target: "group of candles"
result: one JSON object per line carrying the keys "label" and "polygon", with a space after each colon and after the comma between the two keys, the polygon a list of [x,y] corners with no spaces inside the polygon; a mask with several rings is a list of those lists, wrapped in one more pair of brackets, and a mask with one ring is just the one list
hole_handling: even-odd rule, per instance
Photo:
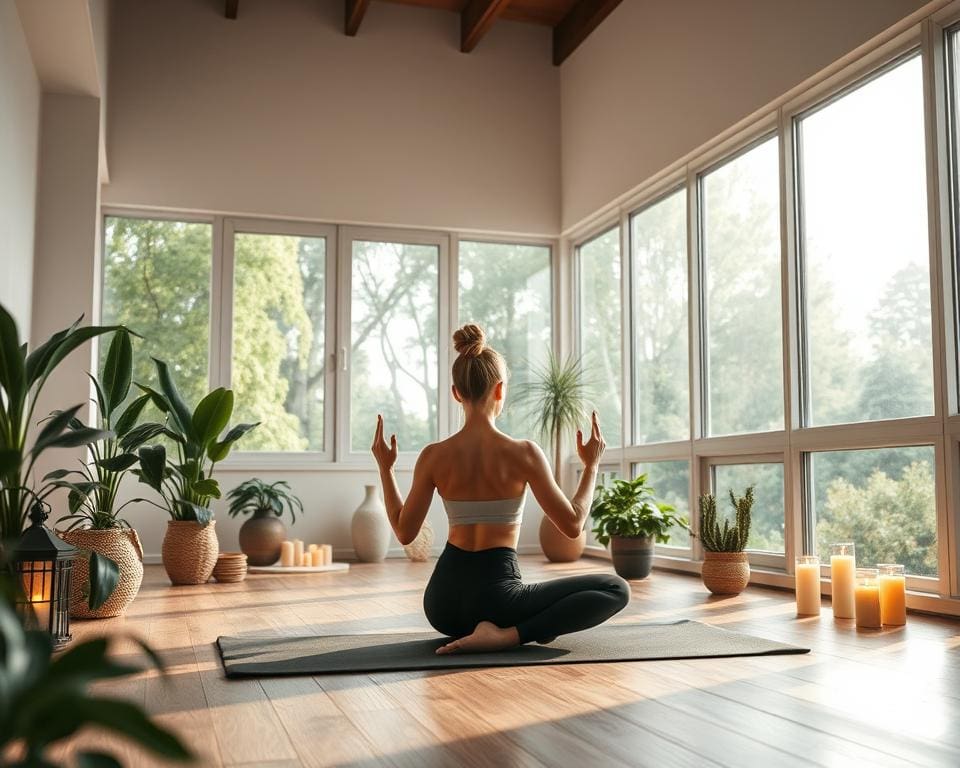
{"label": "group of candles", "polygon": [[310,544],[306,549],[303,540],[295,539],[284,541],[281,545],[280,565],[286,567],[302,566],[307,567],[314,567],[332,564],[332,545],[326,544]]}
{"label": "group of candles", "polygon": [[[855,547],[853,543],[833,544],[830,559],[833,615],[837,618],[855,618],[857,627],[877,629],[885,625],[902,625],[906,624],[905,567],[899,564],[880,564],[874,568],[857,568],[855,562]],[[796,588],[797,614],[803,616],[820,614],[820,562],[817,556],[801,556],[796,560]]]}

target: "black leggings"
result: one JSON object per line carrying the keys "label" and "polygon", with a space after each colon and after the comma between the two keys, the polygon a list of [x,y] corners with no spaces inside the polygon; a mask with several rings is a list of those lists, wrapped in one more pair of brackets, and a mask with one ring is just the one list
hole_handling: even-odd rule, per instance
{"label": "black leggings", "polygon": [[424,594],[424,608],[427,619],[436,630],[451,637],[461,637],[471,633],[480,621],[489,621],[503,628],[516,626],[521,642],[545,641],[557,636],[590,628],[607,620],[625,607],[630,599],[629,584],[617,575],[593,574],[567,577],[534,584],[522,584],[516,550],[502,547],[472,552],[458,548],[448,542],[438,561]]}

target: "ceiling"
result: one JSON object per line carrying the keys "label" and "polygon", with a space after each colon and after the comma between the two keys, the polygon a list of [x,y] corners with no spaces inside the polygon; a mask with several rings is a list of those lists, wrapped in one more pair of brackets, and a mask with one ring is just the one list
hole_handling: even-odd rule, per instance
{"label": "ceiling", "polygon": [[[461,51],[468,53],[477,47],[488,30],[500,19],[547,26],[553,28],[553,64],[560,65],[619,4],[622,0],[376,0],[378,1],[441,9],[460,14],[461,20]],[[372,0],[343,0],[345,7],[344,33],[350,37],[358,34]],[[225,0],[225,16],[229,19],[237,19],[241,0]]]}

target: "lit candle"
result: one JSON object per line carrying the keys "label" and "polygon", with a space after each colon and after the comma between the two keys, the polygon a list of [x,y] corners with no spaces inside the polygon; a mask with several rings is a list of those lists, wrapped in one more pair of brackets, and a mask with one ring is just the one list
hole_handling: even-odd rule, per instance
{"label": "lit candle", "polygon": [[855,614],[855,548],[853,543],[832,544],[831,567],[832,601],[833,613],[836,618],[854,618]]}
{"label": "lit candle", "polygon": [[32,561],[28,570],[23,571],[24,592],[29,595],[29,601],[39,628],[49,630],[50,624],[52,572],[47,570],[49,564],[43,561]]}
{"label": "lit candle", "polygon": [[880,601],[881,623],[885,625],[905,625],[906,621],[905,588],[905,566],[897,564],[879,564],[879,595]]}
{"label": "lit candle", "polygon": [[321,545],[321,549],[323,553],[323,559],[322,561],[324,565],[331,565],[333,561],[332,558],[332,545],[326,544]]}
{"label": "lit candle", "polygon": [[298,566],[302,566],[304,549],[303,541],[298,539],[293,539],[294,551],[294,564]]}
{"label": "lit candle", "polygon": [[819,615],[821,607],[820,582],[820,567],[819,558],[815,556],[801,556],[796,558],[796,574],[795,579],[797,611],[797,616],[812,615]]}
{"label": "lit candle", "polygon": [[294,565],[294,542],[290,541],[284,541],[281,545],[281,554],[280,558],[281,566],[290,567]]}
{"label": "lit candle", "polygon": [[857,568],[856,573],[855,602],[856,606],[856,626],[860,628],[879,629],[881,625],[880,599],[878,579],[878,572],[876,568]]}

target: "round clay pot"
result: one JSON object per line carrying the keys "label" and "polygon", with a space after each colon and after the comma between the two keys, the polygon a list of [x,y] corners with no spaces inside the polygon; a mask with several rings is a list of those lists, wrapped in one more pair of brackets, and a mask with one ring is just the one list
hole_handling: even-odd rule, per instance
{"label": "round clay pot", "polygon": [[572,562],[580,559],[586,544],[586,530],[581,531],[580,536],[572,539],[568,537],[555,526],[548,516],[544,515],[541,521],[539,529],[539,539],[542,550],[549,561],[554,562]]}
{"label": "round clay pot", "polygon": [[282,542],[286,540],[286,529],[282,521],[272,512],[268,510],[258,511],[243,523],[239,531],[239,542],[241,551],[246,554],[248,564],[254,566],[271,566],[279,560]]}
{"label": "round clay pot", "polygon": [[653,566],[654,544],[652,537],[627,537],[613,536],[610,541],[612,562],[616,573],[625,579],[632,580],[644,579],[649,576]]}
{"label": "round clay pot", "polygon": [[195,521],[178,521],[170,520],[168,524],[162,547],[162,561],[169,578],[174,585],[190,585],[206,583],[210,579],[219,554],[219,545],[215,530],[215,520],[203,525]]}
{"label": "round clay pot", "polygon": [[744,590],[748,583],[750,574],[750,569],[746,552],[715,552],[705,551],[701,574],[703,582],[709,591],[718,595],[733,595],[738,594]]}
{"label": "round clay pot", "polygon": [[365,485],[365,499],[354,513],[351,524],[352,541],[357,558],[362,562],[382,562],[386,557],[390,541],[391,529],[384,506],[380,498],[375,485]]}
{"label": "round clay pot", "polygon": [[96,619],[109,618],[121,615],[138,594],[143,578],[143,553],[141,544],[136,532],[126,527],[101,530],[85,529],[57,532],[60,538],[79,549],[93,551],[115,562],[119,569],[119,580],[113,592],[103,606],[95,610],[89,610],[87,599],[89,576],[88,558],[81,553],[74,563],[70,602],[70,617],[82,619]]}

